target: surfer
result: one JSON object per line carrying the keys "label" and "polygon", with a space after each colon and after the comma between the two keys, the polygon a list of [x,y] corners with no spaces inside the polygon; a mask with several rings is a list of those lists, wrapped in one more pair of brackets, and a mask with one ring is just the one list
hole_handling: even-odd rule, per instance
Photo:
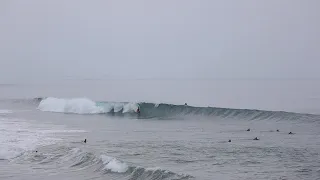
{"label": "surfer", "polygon": [[277,129],[277,132],[279,132],[279,129]]}
{"label": "surfer", "polygon": [[250,131],[250,127],[249,129],[246,130],[249,131]]}
{"label": "surfer", "polygon": [[85,143],[88,141],[85,139],[84,142]]}
{"label": "surfer", "polygon": [[141,109],[137,108],[137,113],[140,114],[140,110]]}
{"label": "surfer", "polygon": [[252,140],[259,140],[257,137]]}
{"label": "surfer", "polygon": [[289,134],[294,134],[291,132],[289,132]]}
{"label": "surfer", "polygon": [[231,142],[230,138],[228,142]]}
{"label": "surfer", "polygon": [[187,103],[183,104],[186,106],[187,106]]}

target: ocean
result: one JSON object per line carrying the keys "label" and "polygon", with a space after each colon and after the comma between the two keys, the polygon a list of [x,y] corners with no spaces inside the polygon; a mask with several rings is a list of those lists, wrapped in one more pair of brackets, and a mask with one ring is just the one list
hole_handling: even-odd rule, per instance
{"label": "ocean", "polygon": [[97,80],[91,79],[81,80],[71,79],[61,81],[8,84],[0,84],[0,179],[16,180],[93,179],[152,180],[172,179],[227,180],[255,180],[259,179],[286,180],[320,180],[320,80],[283,80],[276,79],[252,80],[167,80]]}

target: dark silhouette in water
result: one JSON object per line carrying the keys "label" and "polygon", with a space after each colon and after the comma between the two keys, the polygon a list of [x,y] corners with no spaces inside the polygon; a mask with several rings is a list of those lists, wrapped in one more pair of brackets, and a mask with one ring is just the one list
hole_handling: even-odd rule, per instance
{"label": "dark silhouette in water", "polygon": [[279,132],[279,129],[277,129],[277,132]]}
{"label": "dark silhouette in water", "polygon": [[252,140],[259,140],[257,137]]}
{"label": "dark silhouette in water", "polygon": [[186,103],[183,105],[187,105],[187,103]]}
{"label": "dark silhouette in water", "polygon": [[291,132],[289,132],[289,134],[294,134]]}
{"label": "dark silhouette in water", "polygon": [[227,142],[231,142],[231,140],[230,140]]}
{"label": "dark silhouette in water", "polygon": [[84,142],[85,143],[88,141],[85,139]]}
{"label": "dark silhouette in water", "polygon": [[37,98],[33,98],[38,101],[41,101],[45,98],[41,97],[35,97]]}
{"label": "dark silhouette in water", "polygon": [[246,130],[249,131],[250,131],[250,127],[249,129]]}

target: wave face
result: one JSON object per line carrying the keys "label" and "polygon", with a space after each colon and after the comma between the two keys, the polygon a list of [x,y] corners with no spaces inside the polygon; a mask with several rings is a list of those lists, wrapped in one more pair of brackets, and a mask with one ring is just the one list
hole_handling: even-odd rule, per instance
{"label": "wave face", "polygon": [[183,179],[193,179],[195,178],[189,175],[175,173],[168,170],[164,170],[160,168],[150,168],[137,166],[133,164],[122,161],[115,157],[111,157],[104,154],[100,155],[85,151],[78,147],[72,146],[64,146],[49,145],[37,148],[37,151],[27,151],[11,160],[20,164],[23,163],[32,163],[34,167],[39,167],[39,169],[59,169],[63,172],[66,168],[70,172],[77,172],[77,170],[86,171],[90,174],[93,172],[99,172],[108,179],[108,177],[113,177],[110,179],[131,179],[129,180],[138,179],[153,180],[176,179],[176,180]]}
{"label": "wave face", "polygon": [[[178,118],[184,118],[197,116],[213,118],[214,117],[233,119],[261,120],[264,119],[289,120],[297,120],[301,119],[308,120],[313,119],[311,120],[319,119],[320,115],[303,114],[279,111],[269,111],[245,109],[235,109],[211,107],[196,107],[185,105],[162,104],[147,103],[143,102],[139,103],[119,102],[95,102],[89,99],[85,98],[63,99],[50,97],[48,98],[37,98],[36,100],[40,101],[38,109],[42,111],[64,113],[87,114],[106,114],[120,116],[127,115],[137,117],[143,119],[155,119]],[[138,113],[138,109],[141,111]]]}

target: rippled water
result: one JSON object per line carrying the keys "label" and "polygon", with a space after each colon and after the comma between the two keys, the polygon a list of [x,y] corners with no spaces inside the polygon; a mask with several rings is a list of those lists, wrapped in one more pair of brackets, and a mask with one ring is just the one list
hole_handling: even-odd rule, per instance
{"label": "rippled water", "polygon": [[[178,118],[140,119],[133,116],[112,116],[108,114],[100,114],[86,115],[44,112],[38,109],[38,103],[7,100],[0,101],[0,179],[95,179],[202,179],[206,180],[219,179],[237,180],[242,179],[308,179],[313,180],[320,179],[320,116],[316,115],[309,116],[299,115],[295,118],[272,118],[246,119],[243,114],[241,118],[218,116],[186,116]],[[256,137],[260,138],[259,142],[252,139]],[[87,139],[87,143],[83,143],[83,139]],[[294,134],[288,134],[291,130]],[[246,131],[249,127],[251,131]]]}

